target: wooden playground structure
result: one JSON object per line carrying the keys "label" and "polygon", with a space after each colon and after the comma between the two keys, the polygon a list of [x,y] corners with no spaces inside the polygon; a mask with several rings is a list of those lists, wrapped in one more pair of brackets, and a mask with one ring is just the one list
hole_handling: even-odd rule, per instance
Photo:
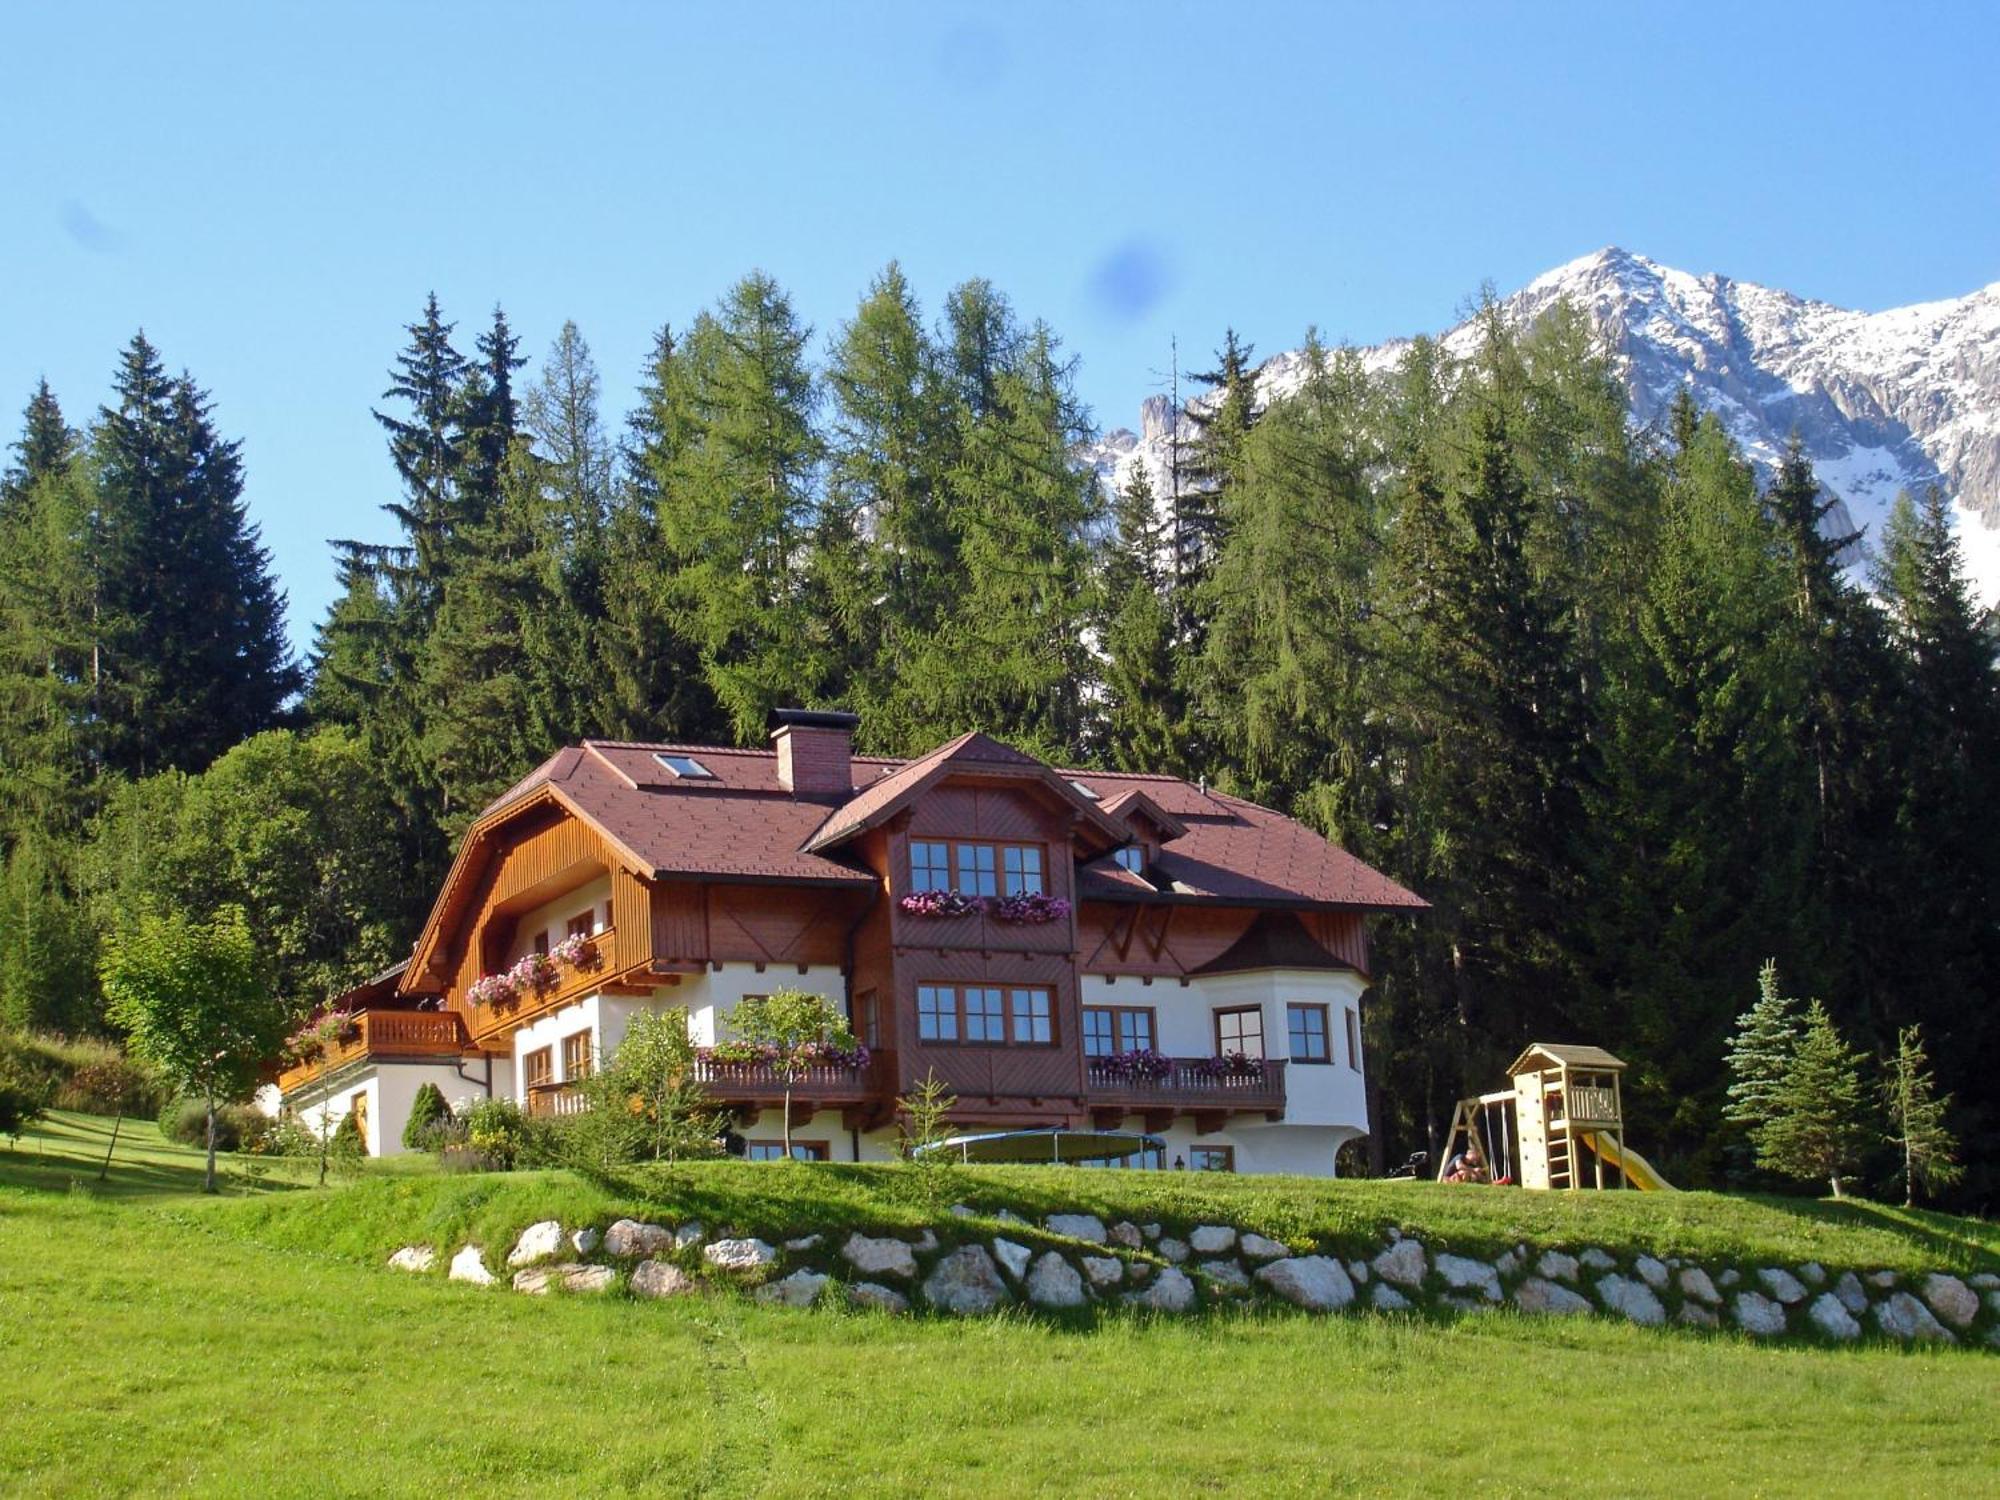
{"label": "wooden playground structure", "polygon": [[1669,1192],[1672,1187],[1624,1140],[1621,1081],[1625,1063],[1594,1046],[1533,1043],[1509,1067],[1513,1088],[1458,1101],[1437,1180],[1475,1181],[1543,1189],[1617,1186]]}

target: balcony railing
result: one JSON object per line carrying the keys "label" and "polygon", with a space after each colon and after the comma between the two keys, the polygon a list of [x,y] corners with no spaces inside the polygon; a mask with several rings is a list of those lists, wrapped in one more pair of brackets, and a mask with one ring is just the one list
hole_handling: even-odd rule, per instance
{"label": "balcony railing", "polygon": [[[875,1050],[864,1066],[810,1065],[788,1080],[793,1098],[832,1103],[858,1102],[891,1094],[895,1086],[894,1053]],[[728,1062],[704,1058],[696,1063],[696,1078],[719,1100],[734,1103],[780,1103],[787,1089],[787,1079],[782,1070],[767,1062]]]}
{"label": "balcony railing", "polygon": [[1169,1058],[1163,1077],[1137,1076],[1110,1067],[1101,1059],[1088,1059],[1085,1081],[1092,1106],[1123,1105],[1135,1112],[1148,1110],[1225,1111],[1259,1111],[1278,1115],[1285,1109],[1285,1060],[1263,1059],[1256,1072],[1237,1072],[1221,1068],[1210,1058]]}
{"label": "balcony railing", "polygon": [[568,1082],[529,1085],[525,1091],[527,1115],[535,1118],[572,1116],[586,1112],[589,1106],[587,1098]]}
{"label": "balcony railing", "polygon": [[286,1066],[279,1074],[279,1089],[286,1092],[358,1058],[460,1057],[469,1044],[461,1017],[451,1012],[365,1010],[358,1013],[345,1033],[320,1045],[315,1052]]}

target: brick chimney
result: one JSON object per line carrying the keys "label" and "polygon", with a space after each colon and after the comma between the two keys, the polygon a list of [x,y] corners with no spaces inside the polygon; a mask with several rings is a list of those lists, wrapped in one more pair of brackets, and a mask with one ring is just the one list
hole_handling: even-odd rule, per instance
{"label": "brick chimney", "polygon": [[779,708],[771,714],[775,727],[771,736],[776,750],[778,781],[800,801],[844,801],[853,794],[851,736],[860,716],[847,712]]}

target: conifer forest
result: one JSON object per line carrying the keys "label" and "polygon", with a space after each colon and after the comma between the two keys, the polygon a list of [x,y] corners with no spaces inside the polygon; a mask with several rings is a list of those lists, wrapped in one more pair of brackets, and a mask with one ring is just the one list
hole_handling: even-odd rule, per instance
{"label": "conifer forest", "polygon": [[[467,824],[551,751],[582,738],[762,744],[775,706],[842,706],[860,714],[857,749],[907,756],[974,728],[1066,765],[1177,773],[1297,815],[1429,900],[1427,915],[1378,925],[1369,1015],[1375,1167],[1436,1142],[1457,1096],[1486,1089],[1527,1041],[1588,1039],[1626,1058],[1633,1133],[1677,1184],[1761,1186],[1725,1098],[1721,1057],[1769,959],[1872,1058],[1921,1025],[1968,1167],[1950,1202],[1991,1210],[2000,1187],[2000,645],[1968,590],[1944,495],[1905,495],[1879,536],[1826,535],[1829,501],[1800,449],[1763,478],[1691,401],[1640,429],[1586,319],[1562,307],[1522,330],[1488,309],[1471,359],[1419,339],[1386,376],[1309,337],[1298,393],[1260,403],[1252,352],[1231,334],[1183,387],[1188,423],[1166,475],[1110,491],[1080,452],[1093,433],[1061,338],[978,279],[926,307],[892,264],[833,329],[805,327],[780,284],[757,273],[656,333],[634,411],[607,413],[588,343],[571,324],[534,360],[502,312],[471,322],[430,298],[405,330],[383,329],[384,388],[353,392],[377,419],[395,475],[371,534],[333,539],[341,590],[300,661],[288,643],[284,597],[245,505],[247,476],[225,403],[140,334],[121,352],[97,410],[43,385],[27,398],[0,494],[0,1022],[79,1034],[107,1030],[95,955],[131,912],[242,907],[280,990],[299,1012],[404,956]],[[1900,1190],[1901,1158],[1882,1142],[1868,1179]]]}

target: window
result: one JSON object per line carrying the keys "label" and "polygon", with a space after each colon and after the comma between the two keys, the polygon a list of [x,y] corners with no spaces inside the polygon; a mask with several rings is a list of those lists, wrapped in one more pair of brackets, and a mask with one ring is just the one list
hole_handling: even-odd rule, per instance
{"label": "window", "polygon": [[1357,1072],[1362,1068],[1360,1032],[1357,1013],[1349,1008],[1345,1013],[1350,1067]]}
{"label": "window", "polygon": [[1008,845],[930,840],[910,841],[911,889],[917,892],[954,889],[968,896],[1037,894],[1045,892],[1044,850],[1040,845]]}
{"label": "window", "polygon": [[533,951],[539,955],[547,955],[550,948],[549,933],[546,928],[534,934],[532,942]]}
{"label": "window", "polygon": [[1155,1013],[1152,1008],[1128,1007],[1085,1007],[1083,1011],[1084,1046],[1086,1056],[1103,1056],[1118,1052],[1153,1049],[1155,1033]]}
{"label": "window", "polygon": [[965,1021],[964,1040],[976,1043],[996,1043],[1005,1041],[1005,1011],[1002,991],[997,988],[968,986],[960,991]]}
{"label": "window", "polygon": [[553,1060],[552,1049],[546,1046],[525,1054],[522,1060],[523,1088],[530,1089],[549,1084],[553,1079]]}
{"label": "window", "polygon": [[1048,990],[1036,988],[1013,988],[1009,996],[1012,1014],[1012,1041],[1023,1044],[1048,1044],[1052,1042],[1051,997]]}
{"label": "window", "polygon": [[1003,846],[1002,851],[1004,882],[1004,895],[1038,894],[1043,891],[1042,864],[1042,849],[1038,846]]}
{"label": "window", "polygon": [[943,842],[913,841],[910,847],[912,871],[911,887],[914,892],[951,889],[949,846]]}
{"label": "window", "polygon": [[1287,1006],[1289,1057],[1294,1062],[1324,1064],[1331,1062],[1328,1028],[1328,1007],[1320,1004],[1293,1003]]}
{"label": "window", "polygon": [[610,929],[613,924],[613,907],[611,901],[607,900],[602,907],[601,925],[598,930],[602,931]]}
{"label": "window", "polygon": [[958,1039],[957,991],[952,987],[920,985],[918,991],[919,1036],[921,1040],[950,1042]]}
{"label": "window", "polygon": [[679,779],[714,779],[714,773],[700,761],[689,755],[656,752],[654,757],[657,762]]}
{"label": "window", "polygon": [[958,844],[954,849],[957,874],[956,888],[965,895],[989,896],[998,895],[996,848],[990,845]]}
{"label": "window", "polygon": [[594,928],[594,913],[589,911],[568,918],[565,934],[569,937],[586,937],[592,935]]}
{"label": "window", "polygon": [[1149,1170],[1164,1170],[1166,1165],[1164,1147],[1148,1146],[1126,1157],[1083,1162],[1076,1165],[1098,1168]]}
{"label": "window", "polygon": [[918,985],[919,1040],[994,1045],[1012,1042],[1024,1045],[1046,1045],[1054,1043],[1052,994],[1047,988],[1022,987],[1007,989],[985,986]]}
{"label": "window", "polygon": [[1217,1051],[1219,1055],[1239,1053],[1247,1057],[1261,1059],[1265,1056],[1261,1007],[1240,1008],[1218,1009],[1215,1013]]}
{"label": "window", "polygon": [[364,1089],[351,1096],[350,1110],[364,1154],[368,1149],[368,1095]]}
{"label": "window", "polygon": [[[753,1141],[745,1143],[745,1158],[752,1161],[779,1161],[784,1159],[784,1146],[782,1141]],[[829,1159],[829,1147],[827,1142],[795,1141],[791,1142],[791,1158],[798,1161],[825,1161]]]}
{"label": "window", "polygon": [[1101,800],[1100,794],[1087,784],[1075,778],[1070,778],[1070,784],[1075,791],[1085,798],[1093,802]]}
{"label": "window", "polygon": [[1145,867],[1145,852],[1143,846],[1133,842],[1119,849],[1113,855],[1115,863],[1122,868],[1136,874],[1143,874]]}
{"label": "window", "polygon": [[1233,1146],[1190,1146],[1188,1156],[1190,1169],[1197,1171],[1235,1172]]}
{"label": "window", "polygon": [[594,1054],[593,1036],[589,1027],[563,1038],[562,1042],[563,1074],[565,1080],[575,1080],[587,1077],[591,1074]]}
{"label": "window", "polygon": [[862,993],[855,1001],[856,1020],[859,1038],[863,1045],[873,1049],[880,1046],[881,1021],[878,995],[877,991],[871,989]]}

